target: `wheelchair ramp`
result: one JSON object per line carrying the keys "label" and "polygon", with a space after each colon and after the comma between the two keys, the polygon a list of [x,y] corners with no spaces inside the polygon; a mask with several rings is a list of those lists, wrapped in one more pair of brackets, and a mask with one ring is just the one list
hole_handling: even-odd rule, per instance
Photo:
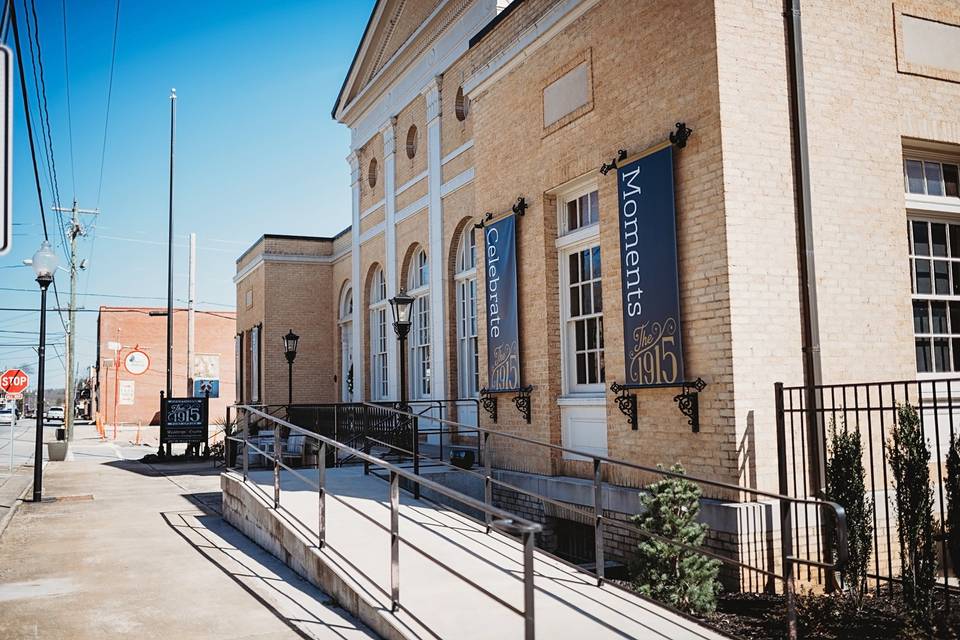
{"label": "wheelchair ramp", "polygon": [[[319,504],[317,491],[288,471],[281,471],[281,509],[273,509],[273,471],[252,471],[247,482],[235,471],[223,474],[224,517],[301,574],[337,599],[339,603],[385,638],[524,638],[524,618],[504,605],[523,611],[523,567],[521,543],[498,532],[486,533],[484,526],[456,512],[416,499],[401,490],[399,517],[400,547],[399,578],[399,611],[391,612],[390,581],[389,484],[357,467],[326,470],[326,544],[321,550],[317,546]],[[664,607],[609,586],[597,587],[592,578],[545,554],[534,553],[536,638],[570,638],[585,639],[616,638],[719,639],[724,636]],[[316,482],[316,470],[302,470],[303,475]]]}

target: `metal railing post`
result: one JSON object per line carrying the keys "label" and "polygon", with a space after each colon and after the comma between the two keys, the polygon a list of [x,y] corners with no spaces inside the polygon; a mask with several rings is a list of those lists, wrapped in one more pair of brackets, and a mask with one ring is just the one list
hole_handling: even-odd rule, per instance
{"label": "metal railing post", "polygon": [[[412,445],[414,473],[419,478],[420,474],[419,433],[419,418],[415,416],[412,420],[412,427],[413,441]],[[414,484],[414,497],[419,500],[421,490],[419,481]]]}
{"label": "metal railing post", "polygon": [[394,471],[390,471],[390,506],[391,510],[390,519],[391,544],[390,553],[391,606],[391,611],[397,611],[399,607],[399,534],[398,530],[399,520],[399,475]]}
{"label": "metal railing post", "polygon": [[280,424],[275,422],[274,429],[274,508],[278,510],[280,503],[280,466],[281,454],[280,431]]}
{"label": "metal railing post", "polygon": [[[339,435],[339,417],[338,406],[336,403],[333,408],[333,440],[340,442]],[[334,450],[334,467],[338,466],[337,461],[339,457],[337,450]]]}
{"label": "metal railing post", "polygon": [[594,488],[595,536],[596,575],[598,586],[602,585],[605,575],[604,544],[603,508],[602,487],[602,474],[601,461],[595,457],[593,461],[594,473]]}
{"label": "metal railing post", "polygon": [[524,592],[524,636],[525,640],[534,640],[535,636],[534,585],[533,556],[534,558],[534,537],[535,533],[532,531],[525,531],[522,536],[523,542]]}
{"label": "metal railing post", "polygon": [[[483,432],[483,456],[485,472],[484,473],[484,496],[485,504],[488,508],[492,506],[492,489],[491,466],[491,458],[489,448],[489,438],[490,434],[487,432]],[[490,533],[492,522],[492,517],[488,510],[485,513],[486,533]]]}
{"label": "metal railing post", "polygon": [[[242,463],[243,479],[245,483],[248,478],[249,450],[248,425],[248,421],[244,420],[242,422],[242,435],[243,439],[242,456],[243,458]],[[238,408],[238,422],[240,419],[240,411]]]}
{"label": "metal railing post", "polygon": [[325,541],[325,483],[326,461],[327,444],[324,441],[320,446],[318,458],[318,547],[323,548]]}
{"label": "metal railing post", "polygon": [[[369,456],[370,452],[369,429],[370,415],[370,406],[364,405],[362,409],[362,423],[363,442],[362,451]],[[364,459],[364,475],[369,475],[370,466],[368,461]]]}
{"label": "metal railing post", "polygon": [[223,449],[224,455],[224,469],[228,471],[231,467],[230,462],[230,451],[231,421],[231,407],[228,405],[225,410],[224,437],[224,445]]}

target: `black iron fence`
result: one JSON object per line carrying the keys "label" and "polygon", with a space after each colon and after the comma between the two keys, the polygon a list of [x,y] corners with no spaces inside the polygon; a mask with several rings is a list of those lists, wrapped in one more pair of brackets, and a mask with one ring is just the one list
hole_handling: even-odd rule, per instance
{"label": "black iron fence", "polygon": [[[867,495],[874,500],[872,556],[868,571],[871,586],[879,593],[884,587],[892,591],[900,576],[899,547],[893,476],[889,460],[889,447],[892,431],[897,424],[899,407],[907,403],[916,409],[931,456],[930,475],[934,498],[934,515],[938,541],[939,585],[946,594],[959,594],[949,555],[948,537],[944,529],[947,500],[945,486],[947,457],[950,445],[960,428],[960,380],[926,379],[795,387],[786,387],[781,382],[775,385],[780,493],[798,497],[823,497],[831,428],[854,430],[860,434],[864,452],[863,463]],[[829,538],[816,513],[804,513],[806,506],[797,503],[794,508],[800,510],[794,519],[801,550],[811,559],[830,561]],[[829,587],[833,577],[807,564],[805,579]]]}

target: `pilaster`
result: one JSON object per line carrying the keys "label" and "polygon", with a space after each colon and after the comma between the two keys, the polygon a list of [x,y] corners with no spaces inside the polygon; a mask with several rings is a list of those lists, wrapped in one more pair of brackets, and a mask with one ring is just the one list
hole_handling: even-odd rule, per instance
{"label": "pilaster", "polygon": [[447,398],[446,353],[446,332],[445,313],[447,309],[445,283],[445,253],[443,243],[443,223],[441,193],[442,177],[441,146],[441,76],[435,76],[428,84],[423,93],[426,99],[427,125],[429,226],[429,244],[431,307],[431,386],[433,399]]}
{"label": "pilaster", "polygon": [[[384,239],[385,247],[385,259],[384,270],[388,300],[397,294],[398,280],[396,256],[396,229],[395,225],[396,181],[395,163],[396,159],[396,118],[394,115],[381,129],[384,146],[385,227]],[[399,399],[399,382],[398,341],[395,333],[391,328],[387,333],[388,386],[390,397]]]}
{"label": "pilaster", "polygon": [[352,211],[352,219],[351,240],[352,244],[351,257],[351,275],[354,317],[352,324],[353,384],[353,400],[358,401],[367,399],[364,389],[364,368],[363,363],[367,362],[367,355],[364,351],[362,339],[366,316],[363,312],[363,282],[361,281],[360,264],[360,185],[361,174],[359,159],[356,152],[352,152],[347,158],[351,171]]}

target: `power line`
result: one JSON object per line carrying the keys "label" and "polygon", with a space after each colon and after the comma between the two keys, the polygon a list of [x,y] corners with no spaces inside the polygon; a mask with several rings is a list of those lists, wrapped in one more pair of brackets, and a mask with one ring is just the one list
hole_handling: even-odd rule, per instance
{"label": "power line", "polygon": [[41,218],[43,226],[44,238],[48,240],[48,232],[37,160],[34,142],[31,113],[29,107],[25,77],[22,60],[22,54],[15,8],[15,0],[11,0],[8,4],[11,13],[10,20],[13,29],[23,104],[30,145],[31,155]]}
{"label": "power line", "polygon": [[67,112],[71,169],[71,177],[73,193],[73,199],[76,200],[75,166],[72,129],[72,115],[68,57],[68,41],[66,0],[61,0],[63,23],[64,51],[64,61],[66,90]]}
{"label": "power line", "polygon": [[112,90],[116,57],[118,37],[118,31],[120,12],[120,0],[116,0],[115,7],[115,17],[110,69],[109,75],[103,135],[101,154],[98,188],[96,202],[96,208],[99,208],[102,189],[106,147],[112,97]]}

